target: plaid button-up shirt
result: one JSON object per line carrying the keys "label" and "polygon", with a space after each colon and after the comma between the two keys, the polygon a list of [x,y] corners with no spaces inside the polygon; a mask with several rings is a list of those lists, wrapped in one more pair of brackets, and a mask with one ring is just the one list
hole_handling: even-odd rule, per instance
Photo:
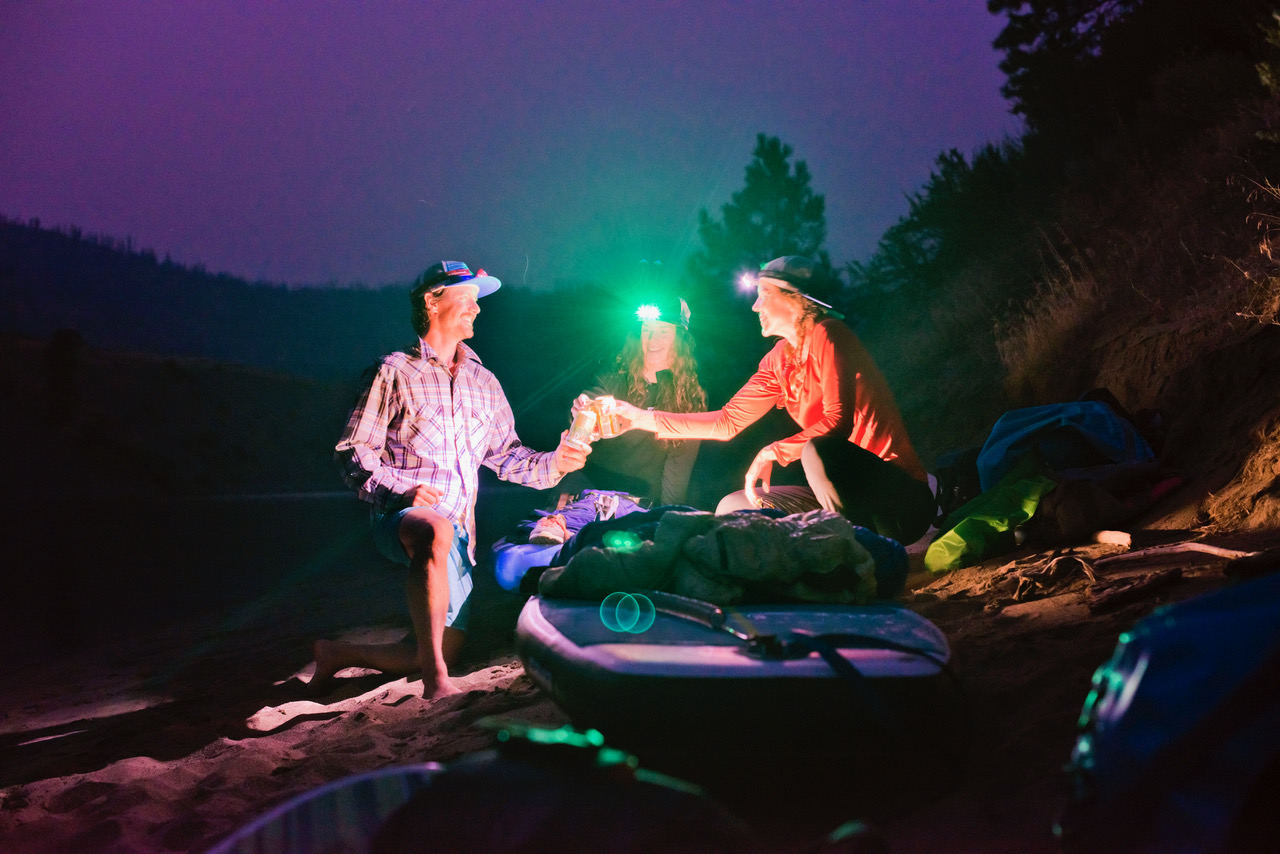
{"label": "plaid button-up shirt", "polygon": [[475,558],[475,508],[480,464],[489,467],[501,479],[538,488],[554,486],[562,476],[554,467],[554,452],[538,453],[523,445],[516,434],[513,413],[498,381],[469,346],[459,343],[455,378],[424,340],[413,353],[397,352],[383,358],[353,410],[334,452],[345,482],[378,512],[396,511],[408,505],[409,495],[419,483],[435,487],[443,493],[434,508],[468,533],[472,562]]}

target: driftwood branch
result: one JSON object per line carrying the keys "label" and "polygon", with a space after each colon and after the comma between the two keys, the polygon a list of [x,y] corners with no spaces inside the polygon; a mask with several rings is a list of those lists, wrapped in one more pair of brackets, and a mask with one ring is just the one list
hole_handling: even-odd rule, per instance
{"label": "driftwood branch", "polygon": [[1100,579],[1090,586],[1087,596],[1089,611],[1095,613],[1111,610],[1145,598],[1153,592],[1166,586],[1182,578],[1182,569],[1176,567],[1153,572],[1110,579]]}

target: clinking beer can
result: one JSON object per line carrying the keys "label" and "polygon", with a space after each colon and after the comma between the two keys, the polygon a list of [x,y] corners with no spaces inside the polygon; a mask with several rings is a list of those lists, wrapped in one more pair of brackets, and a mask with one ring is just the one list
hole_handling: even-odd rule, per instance
{"label": "clinking beer can", "polygon": [[583,407],[574,417],[573,421],[565,440],[566,444],[584,450],[590,445],[596,427],[597,419],[596,412],[589,407]]}
{"label": "clinking beer can", "polygon": [[621,425],[621,419],[615,408],[615,399],[611,396],[601,396],[592,402],[591,407],[598,414],[599,431],[602,438],[613,438],[622,432]]}

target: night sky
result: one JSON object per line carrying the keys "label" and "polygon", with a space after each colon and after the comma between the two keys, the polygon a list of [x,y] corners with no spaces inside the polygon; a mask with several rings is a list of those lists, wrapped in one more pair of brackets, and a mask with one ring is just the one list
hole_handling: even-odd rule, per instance
{"label": "night sky", "polygon": [[110,2],[0,2],[0,214],[122,238],[183,263],[253,279],[294,284],[404,282],[440,256],[469,261],[513,284],[543,286],[570,279],[604,279],[645,259],[676,265],[698,245],[697,210],[717,211],[742,184],[757,132],[780,136],[809,165],[815,190],[827,196],[828,248],[835,263],[868,257],[881,233],[907,210],[906,194],[921,188],[938,153],[954,147],[965,153],[1021,131],[998,90],[1003,80],[991,43],[1003,25],[982,0],[847,0],[843,2],[474,2],[462,3]]}

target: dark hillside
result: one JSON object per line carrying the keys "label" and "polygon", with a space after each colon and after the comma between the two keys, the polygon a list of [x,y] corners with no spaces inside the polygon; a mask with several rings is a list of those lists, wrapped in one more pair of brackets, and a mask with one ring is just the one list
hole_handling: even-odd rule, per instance
{"label": "dark hillside", "polygon": [[4,307],[0,331],[44,338],[58,329],[78,329],[91,344],[108,349],[206,358],[327,380],[351,375],[354,366],[369,362],[395,342],[403,315],[399,289],[313,288],[291,289],[219,275],[157,259],[153,251],[135,251],[130,242],[41,228],[38,221],[24,224],[0,220],[0,294]]}
{"label": "dark hillside", "polygon": [[847,267],[858,328],[888,373],[927,463],[948,452],[981,444],[997,417],[1007,409],[1075,399],[1096,386],[1107,388],[1130,410],[1159,409],[1168,420],[1167,460],[1192,480],[1175,500],[1178,524],[1272,525],[1268,445],[1276,432],[1277,296],[1280,278],[1272,245],[1280,207],[1275,188],[1280,176],[1280,89],[1276,72],[1280,25],[1265,3],[1242,0],[1228,3],[990,4],[1011,21],[996,46],[1006,51],[1007,95],[1029,124],[1025,137],[966,156],[944,153],[905,217],[886,232],[874,257]]}
{"label": "dark hillside", "polygon": [[[362,373],[383,354],[413,344],[405,284],[376,288],[289,288],[213,274],[169,262],[123,241],[0,219],[0,332],[47,340],[59,330],[75,331],[93,352],[119,351],[153,355],[166,364],[196,365],[202,360],[302,378],[312,383],[354,388]],[[648,283],[638,280],[612,283],[568,282],[541,291],[508,283],[485,301],[472,345],[504,385],[523,441],[537,449],[551,449],[567,426],[569,404],[614,357],[634,319],[634,310]],[[745,379],[766,347],[746,301],[734,298],[730,312],[695,305],[695,323],[735,344],[733,353],[702,349],[703,381],[716,406]],[[774,417],[755,429],[751,439],[705,450],[693,500],[707,506],[733,488],[755,449],[789,426],[786,419]],[[330,423],[344,414],[352,401],[348,395],[323,416]],[[148,396],[157,402],[170,390],[161,383]],[[282,464],[271,470],[283,474],[282,486],[292,478]],[[211,363],[199,371],[213,377]]]}
{"label": "dark hillside", "polygon": [[1199,498],[1211,498],[1195,518],[1231,526],[1271,524],[1274,513],[1258,513],[1252,498],[1230,510],[1210,495],[1234,478],[1254,479],[1240,468],[1255,447],[1273,442],[1280,359],[1274,312],[1277,274],[1264,225],[1278,208],[1274,195],[1262,191],[1280,172],[1280,149],[1273,137],[1280,118],[1280,102],[1275,97],[1256,102],[1173,154],[1146,163],[1101,197],[1071,199],[1060,231],[1072,255],[1054,258],[1034,296],[1000,331],[998,342],[1010,401],[1022,405],[1072,397],[1096,385],[1109,388],[1131,409],[1156,408],[1169,416],[1167,458],[1194,478]]}
{"label": "dark hillside", "polygon": [[34,492],[50,499],[73,483],[81,494],[213,495],[331,490],[339,487],[330,460],[332,446],[355,388],[204,359],[102,350],[64,335],[53,340],[0,336],[0,399],[8,415],[0,426],[6,448],[22,450],[10,458],[11,471],[24,487],[24,498]]}

